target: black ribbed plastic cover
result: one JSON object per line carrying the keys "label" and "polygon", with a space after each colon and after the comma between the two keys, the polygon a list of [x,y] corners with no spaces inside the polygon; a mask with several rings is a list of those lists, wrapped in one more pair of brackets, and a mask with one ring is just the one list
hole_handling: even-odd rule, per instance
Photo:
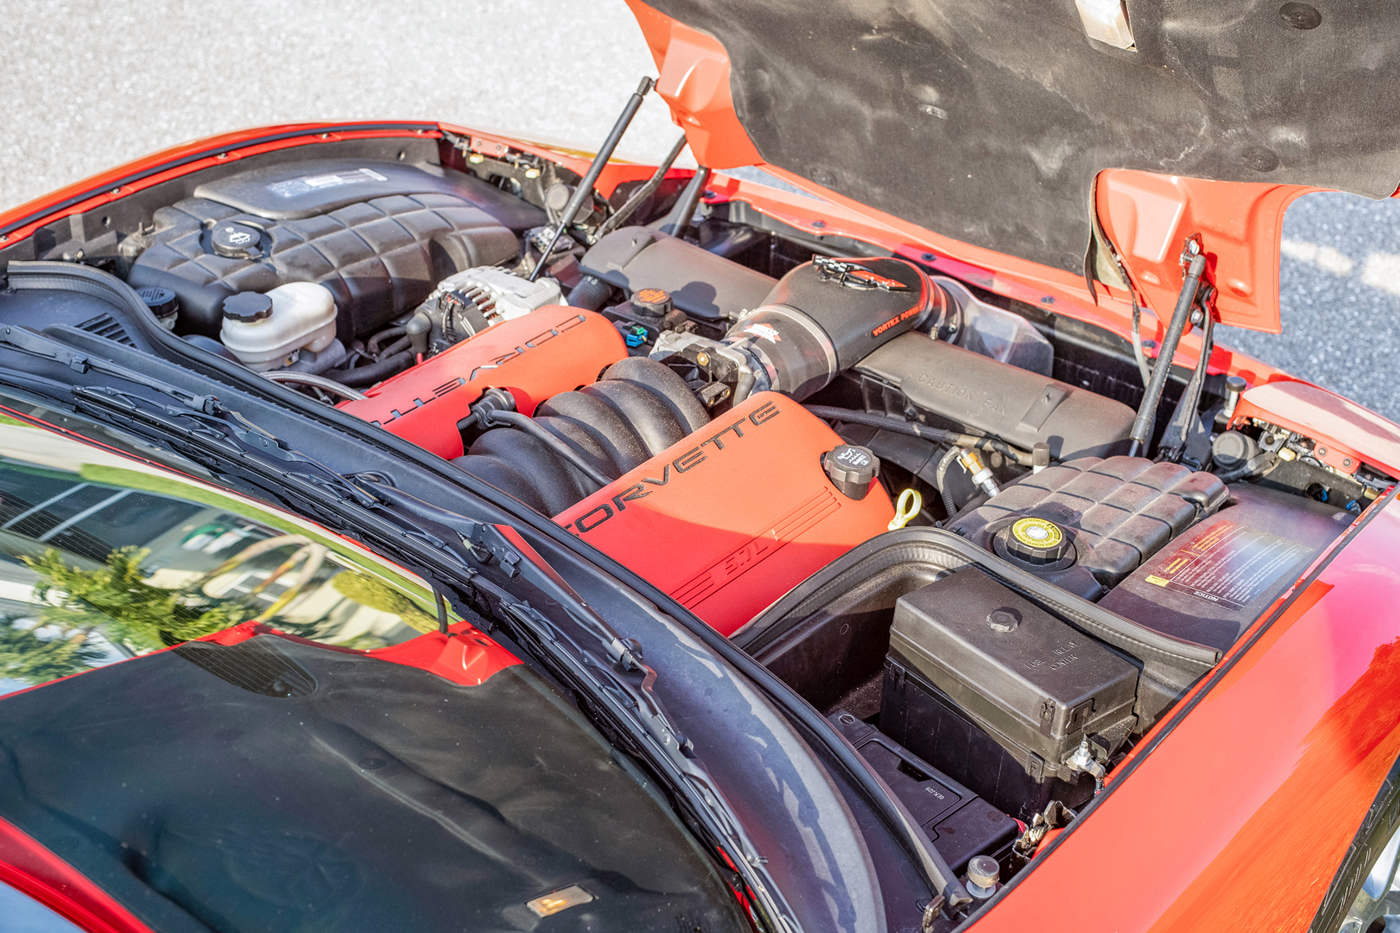
{"label": "black ribbed plastic cover", "polygon": [[1217,511],[1229,497],[1227,487],[1213,474],[1192,471],[1180,465],[1124,456],[1105,459],[1085,458],[1054,466],[1020,480],[950,526],[954,531],[990,549],[990,537],[1003,525],[1027,515],[1047,519],[1066,531],[1074,541],[1078,566],[1087,567],[1102,585],[1113,586],[1201,518]]}

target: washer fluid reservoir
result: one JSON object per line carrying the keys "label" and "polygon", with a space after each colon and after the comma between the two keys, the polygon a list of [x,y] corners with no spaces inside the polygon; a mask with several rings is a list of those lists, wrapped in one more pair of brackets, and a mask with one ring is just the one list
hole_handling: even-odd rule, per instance
{"label": "washer fluid reservoir", "polygon": [[332,293],[323,286],[313,283],[288,283],[272,289],[265,294],[242,292],[229,296],[223,303],[221,341],[243,364],[256,371],[276,369],[294,363],[301,349],[318,354],[336,339],[336,309]]}

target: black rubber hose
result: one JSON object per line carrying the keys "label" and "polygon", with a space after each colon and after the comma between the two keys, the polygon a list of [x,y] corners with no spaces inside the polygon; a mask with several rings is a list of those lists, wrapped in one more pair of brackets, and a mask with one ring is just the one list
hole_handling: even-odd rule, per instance
{"label": "black rubber hose", "polygon": [[957,447],[950,447],[940,460],[935,473],[935,483],[941,497],[946,513],[946,520],[950,521],[957,512],[957,508],[946,482],[947,471],[952,462],[956,459],[958,451]]}
{"label": "black rubber hose", "polygon": [[373,363],[352,369],[327,371],[324,376],[349,387],[360,388],[373,385],[409,367],[416,359],[416,354],[410,350],[390,356]]}
{"label": "black rubber hose", "polygon": [[378,356],[385,341],[403,336],[406,332],[406,327],[402,326],[388,327],[374,335],[366,342],[366,348],[371,356]]}
{"label": "black rubber hose", "polygon": [[380,349],[376,355],[382,359],[386,359],[411,349],[412,343],[411,339],[407,336],[401,336],[386,347]]}
{"label": "black rubber hose", "polygon": [[804,407],[818,418],[829,421],[840,421],[883,429],[916,437],[940,444],[949,444],[995,450],[1020,465],[1032,466],[1032,457],[1030,453],[1013,447],[1000,439],[966,434],[926,426],[894,416],[846,409],[829,406],[810,405]]}
{"label": "black rubber hose", "polygon": [[582,308],[592,311],[597,311],[602,307],[612,292],[612,286],[597,277],[591,276],[586,276],[569,292],[568,301],[569,306]]}

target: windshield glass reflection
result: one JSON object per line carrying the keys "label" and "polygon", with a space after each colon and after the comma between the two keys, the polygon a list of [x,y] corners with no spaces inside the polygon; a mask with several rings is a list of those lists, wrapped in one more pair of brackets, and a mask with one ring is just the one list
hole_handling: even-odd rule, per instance
{"label": "windshield glass reflection", "polygon": [[204,636],[242,622],[261,621],[298,636],[357,649],[382,648],[436,627],[431,594],[420,580],[308,523],[232,494],[11,419],[0,422],[0,694]]}

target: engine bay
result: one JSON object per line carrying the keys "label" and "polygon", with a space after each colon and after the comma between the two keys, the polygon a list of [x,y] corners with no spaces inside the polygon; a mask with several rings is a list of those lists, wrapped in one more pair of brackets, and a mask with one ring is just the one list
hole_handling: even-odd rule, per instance
{"label": "engine bay", "polygon": [[[81,261],[128,283],[154,317],[197,352],[215,354],[451,461],[469,482],[539,513],[643,577],[758,659],[831,719],[901,797],[957,871],[986,888],[988,855],[1004,880],[1096,793],[1139,740],[1394,480],[1366,449],[1355,415],[1329,405],[1327,392],[1300,382],[1250,386],[1227,372],[1159,366],[1158,399],[1125,337],[940,273],[915,255],[796,227],[705,191],[709,173],[661,167],[602,196],[561,163],[487,140],[444,133],[441,139],[342,143],[333,155],[274,152],[143,190],[106,210],[63,217],[4,253],[9,262]],[[81,304],[58,324],[125,341],[119,320]],[[17,321],[33,310],[0,293],[0,321]],[[1209,341],[1209,297],[1203,290],[1190,305]]]}

